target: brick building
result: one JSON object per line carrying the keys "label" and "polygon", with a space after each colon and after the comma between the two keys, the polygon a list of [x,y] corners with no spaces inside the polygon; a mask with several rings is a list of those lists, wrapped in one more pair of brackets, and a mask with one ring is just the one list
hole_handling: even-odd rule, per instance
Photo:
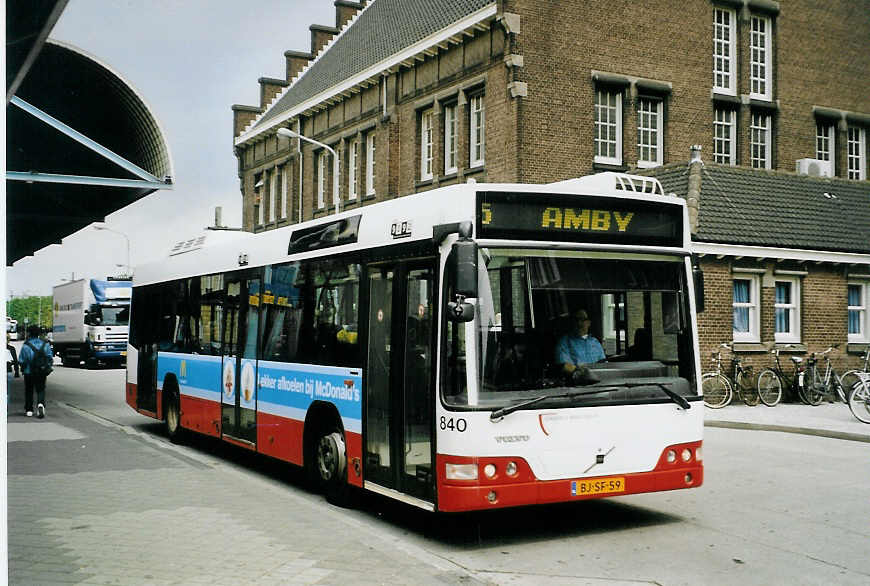
{"label": "brick building", "polygon": [[[286,51],[286,79],[260,78],[261,98],[259,106],[234,106],[234,136],[243,201],[243,227],[256,232],[334,213],[332,155],[320,145],[277,136],[278,128],[288,128],[339,152],[338,196],[342,210],[457,182],[553,182],[606,169],[657,175],[667,190],[689,198],[695,239],[706,276],[707,310],[699,320],[703,354],[730,340],[757,366],[770,362],[766,351],[773,343],[801,355],[841,343],[838,365],[853,365],[870,340],[870,188],[867,178],[870,104],[866,81],[870,75],[870,1],[692,0],[683,4],[661,0],[593,2],[526,0],[373,0],[367,3],[337,0],[335,27],[311,25],[310,51]],[[687,166],[691,145],[700,145],[707,166]]]}

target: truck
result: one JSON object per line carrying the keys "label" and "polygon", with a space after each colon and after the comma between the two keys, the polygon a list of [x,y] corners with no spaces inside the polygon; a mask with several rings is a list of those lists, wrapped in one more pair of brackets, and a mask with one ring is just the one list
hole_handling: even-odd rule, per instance
{"label": "truck", "polygon": [[64,366],[93,368],[99,365],[120,367],[126,363],[132,281],[127,280],[109,279],[78,279],[56,285],[53,289],[53,323],[52,336],[54,352],[60,357]]}

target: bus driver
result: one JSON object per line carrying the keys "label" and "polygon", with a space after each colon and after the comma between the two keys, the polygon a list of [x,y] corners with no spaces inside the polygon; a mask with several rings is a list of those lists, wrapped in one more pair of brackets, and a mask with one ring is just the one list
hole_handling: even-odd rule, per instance
{"label": "bus driver", "polygon": [[591,322],[586,311],[578,308],[572,315],[572,328],[570,332],[562,336],[556,346],[555,359],[557,363],[562,365],[562,373],[576,384],[592,384],[599,381],[589,371],[588,364],[606,360],[605,352],[597,339],[589,335]]}

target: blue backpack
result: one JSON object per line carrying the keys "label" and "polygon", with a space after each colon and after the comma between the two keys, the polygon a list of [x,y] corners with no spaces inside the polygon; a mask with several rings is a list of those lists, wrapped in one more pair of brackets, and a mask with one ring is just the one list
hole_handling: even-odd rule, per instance
{"label": "blue backpack", "polygon": [[31,349],[34,355],[30,362],[30,366],[31,374],[43,375],[46,376],[52,372],[53,368],[53,361],[44,351],[46,342],[42,342],[42,347],[38,349],[29,341],[24,343]]}

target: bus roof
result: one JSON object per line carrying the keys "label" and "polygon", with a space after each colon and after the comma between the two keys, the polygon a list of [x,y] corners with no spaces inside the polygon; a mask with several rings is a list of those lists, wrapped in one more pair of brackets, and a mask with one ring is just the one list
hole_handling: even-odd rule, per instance
{"label": "bus roof", "polygon": [[[442,187],[366,206],[346,209],[338,213],[260,233],[236,232],[228,234],[218,242],[181,241],[188,247],[175,247],[167,258],[137,267],[134,278],[134,287],[168,280],[285,262],[302,257],[311,257],[410,242],[432,240],[434,227],[464,221],[474,221],[476,214],[476,193],[481,192],[556,194],[567,196],[597,196],[649,202],[681,207],[685,234],[682,249],[688,249],[689,239],[685,200],[672,195],[665,195],[658,180],[618,173],[601,173],[591,176],[548,184],[482,183],[471,182]],[[318,250],[302,250],[291,253],[291,241],[302,242],[307,238],[323,237],[327,233],[336,245]],[[352,230],[356,237],[344,245],[340,243],[341,234]]]}

